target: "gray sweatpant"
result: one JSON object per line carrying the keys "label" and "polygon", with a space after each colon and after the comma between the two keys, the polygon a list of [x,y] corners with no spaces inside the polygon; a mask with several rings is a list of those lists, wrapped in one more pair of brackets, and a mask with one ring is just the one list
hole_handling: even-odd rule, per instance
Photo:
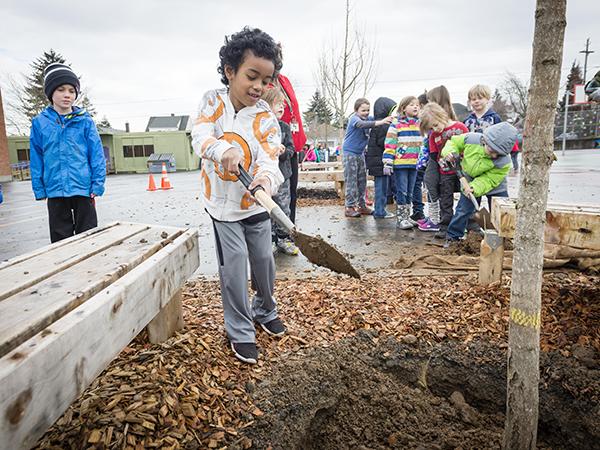
{"label": "gray sweatpant", "polygon": [[[248,223],[248,219],[244,221],[232,222],[220,222],[213,220],[213,224],[219,268],[220,283],[226,333],[231,342],[240,343],[255,343],[255,332],[254,321],[261,323],[266,323],[276,318],[277,314],[276,302],[273,296],[275,275],[275,265],[272,251],[271,238],[271,220],[265,220],[255,223]],[[248,298],[248,259],[250,263],[252,287],[256,291],[251,305]]]}

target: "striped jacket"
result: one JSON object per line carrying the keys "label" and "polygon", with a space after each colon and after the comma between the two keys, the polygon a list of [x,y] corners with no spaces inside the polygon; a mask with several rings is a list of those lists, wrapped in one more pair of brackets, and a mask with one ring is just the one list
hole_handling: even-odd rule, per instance
{"label": "striped jacket", "polygon": [[254,106],[244,108],[236,113],[227,93],[227,88],[207,92],[202,99],[199,116],[192,130],[192,145],[196,153],[202,158],[201,183],[204,205],[208,213],[216,220],[228,222],[238,221],[265,211],[262,207],[255,203],[250,194],[235,175],[225,171],[221,165],[221,158],[226,151],[233,147],[238,149],[243,156],[242,166],[255,177],[261,175],[267,176],[271,182],[272,193],[276,192],[283,179],[278,166],[279,160],[279,147],[281,143],[281,134],[278,122],[265,101],[261,100]]}
{"label": "striped jacket", "polygon": [[384,165],[396,168],[415,168],[420,155],[423,151],[423,138],[420,133],[419,128],[419,118],[414,118],[403,117],[401,118],[395,118],[390,125],[385,140],[385,149],[382,158]]}

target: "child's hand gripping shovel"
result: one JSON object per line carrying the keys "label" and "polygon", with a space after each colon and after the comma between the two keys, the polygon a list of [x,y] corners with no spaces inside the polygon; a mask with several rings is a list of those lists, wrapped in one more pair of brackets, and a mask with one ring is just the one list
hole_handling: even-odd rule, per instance
{"label": "child's hand gripping shovel", "polygon": [[[261,185],[252,189],[250,192],[258,202],[262,206],[267,210],[272,219],[284,228],[290,235],[299,249],[311,263],[328,268],[333,271],[346,274],[356,278],[360,279],[360,275],[344,255],[331,245],[324,241],[322,238],[313,236],[300,232],[291,220],[286,216],[282,210],[263,189]],[[240,163],[238,167],[240,172],[238,178],[247,189],[252,182],[252,178]]]}

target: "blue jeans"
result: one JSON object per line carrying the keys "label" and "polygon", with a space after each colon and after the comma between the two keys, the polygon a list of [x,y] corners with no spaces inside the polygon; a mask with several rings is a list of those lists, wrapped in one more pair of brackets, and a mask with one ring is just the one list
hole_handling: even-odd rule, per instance
{"label": "blue jeans", "polygon": [[413,192],[417,174],[416,168],[394,168],[393,175],[395,179],[396,189],[396,201],[398,205],[410,205],[412,202]]}
{"label": "blue jeans", "polygon": [[375,188],[375,206],[373,216],[378,217],[384,217],[386,214],[386,208],[388,187],[390,176],[374,176]]}
{"label": "blue jeans", "polygon": [[419,213],[424,214],[424,204],[422,200],[422,188],[425,171],[424,169],[422,170],[417,170],[416,175],[415,185],[414,185],[412,202],[413,208],[412,213],[415,214]]}
{"label": "blue jeans", "polygon": [[[470,199],[463,194],[461,194],[457,207],[447,230],[447,239],[452,240],[457,240],[463,238],[468,221],[475,211],[475,207]],[[491,205],[491,198],[496,197],[508,197],[508,191],[504,191],[491,195],[487,195],[489,204]],[[479,205],[481,201],[481,196],[476,199]]]}

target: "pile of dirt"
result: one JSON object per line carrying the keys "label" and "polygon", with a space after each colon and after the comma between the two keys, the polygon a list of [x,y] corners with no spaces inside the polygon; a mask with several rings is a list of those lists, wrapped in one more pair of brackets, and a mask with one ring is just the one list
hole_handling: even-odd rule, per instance
{"label": "pile of dirt", "polygon": [[465,237],[465,239],[457,242],[445,250],[446,254],[479,256],[482,238],[481,234],[474,232],[468,232]]}
{"label": "pile of dirt", "polygon": [[[468,347],[448,342],[431,347],[411,335],[403,336],[404,343],[373,331],[361,332],[328,348],[295,355],[279,363],[272,376],[257,386],[253,399],[264,414],[243,432],[252,441],[255,448],[292,449],[323,449],[356,448],[367,449],[402,448],[500,448],[504,421],[506,354],[495,346],[479,342]],[[600,396],[600,372],[571,362],[557,353],[543,356],[541,366],[540,415],[538,445],[543,448],[600,448],[600,413],[596,406]],[[577,386],[587,388],[574,396],[572,390]]]}
{"label": "pile of dirt", "polygon": [[297,189],[297,207],[318,206],[343,206],[344,202],[342,198],[339,197],[335,189],[311,189],[303,187]]}

